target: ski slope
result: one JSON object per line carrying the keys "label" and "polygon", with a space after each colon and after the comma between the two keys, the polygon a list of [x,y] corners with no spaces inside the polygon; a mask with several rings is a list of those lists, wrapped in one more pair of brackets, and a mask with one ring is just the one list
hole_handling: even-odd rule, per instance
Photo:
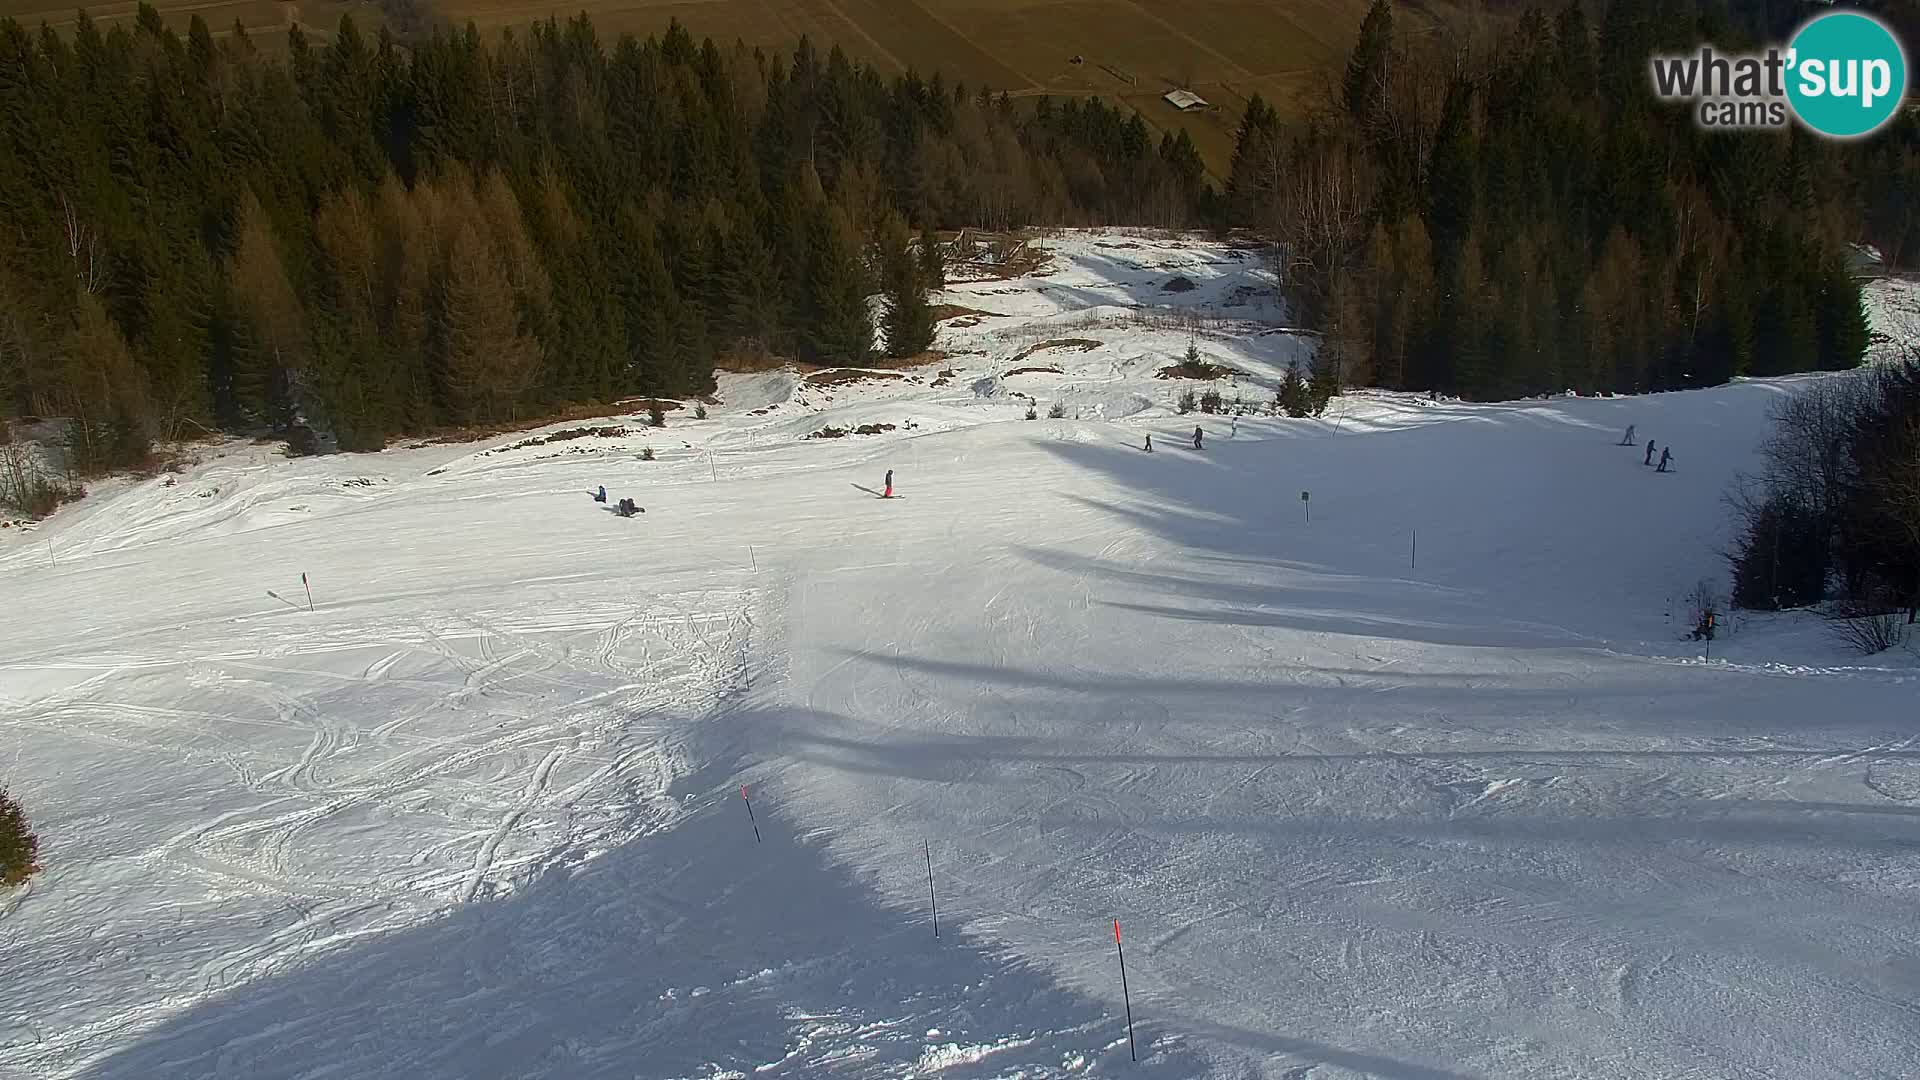
{"label": "ski slope", "polygon": [[[242,442],[209,449],[179,477],[113,481],[33,530],[0,530],[0,774],[38,826],[47,870],[0,905],[0,1077],[1392,1077],[1902,1077],[1920,1068],[1920,657],[1848,655],[1803,615],[1744,620],[1711,653],[1684,639],[1687,590],[1724,573],[1725,489],[1798,379],[1649,397],[1475,405],[1350,394],[1319,420],[1174,416],[1179,381],[1155,377],[1188,347],[1238,371],[1224,392],[1261,400],[1310,345],[1262,295],[1257,259],[1211,242],[1109,232],[1064,234],[1033,276],[953,284],[939,366],[825,386],[789,372],[726,377],[709,417],[525,446],[569,425],[476,443],[297,461]],[[1617,441],[1626,424],[1674,449],[1676,472],[1657,475]],[[1124,931],[1139,1063],[1131,1061],[1110,920]],[[624,521],[587,498],[598,484],[648,510]],[[888,468],[903,499],[873,497]],[[807,438],[868,423],[880,434]]]}

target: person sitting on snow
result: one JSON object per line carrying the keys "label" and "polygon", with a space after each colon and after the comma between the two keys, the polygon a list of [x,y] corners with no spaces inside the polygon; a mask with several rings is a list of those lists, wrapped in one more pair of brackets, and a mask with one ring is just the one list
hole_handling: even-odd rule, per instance
{"label": "person sitting on snow", "polygon": [[607,493],[604,485],[600,485],[592,497],[595,502],[604,504],[607,500]]}

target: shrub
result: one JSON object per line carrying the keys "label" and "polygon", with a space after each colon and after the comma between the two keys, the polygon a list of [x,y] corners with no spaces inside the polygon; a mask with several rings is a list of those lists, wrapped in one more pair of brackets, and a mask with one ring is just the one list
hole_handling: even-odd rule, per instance
{"label": "shrub", "polygon": [[1035,406],[1030,403],[1025,415],[1025,419],[1029,421],[1036,420],[1038,415]]}
{"label": "shrub", "polygon": [[656,400],[650,404],[648,414],[648,425],[657,428],[665,427],[665,415],[661,404]]}
{"label": "shrub", "polygon": [[1312,412],[1312,397],[1309,385],[1301,373],[1297,361],[1290,363],[1279,392],[1279,405],[1287,416],[1294,418],[1305,418]]}
{"label": "shrub", "polygon": [[1835,636],[1848,646],[1866,655],[1874,655],[1905,644],[1910,638],[1909,626],[1903,613],[1896,610],[1850,616],[1838,612],[1829,616],[1829,624]]}
{"label": "shrub", "polygon": [[1223,412],[1223,397],[1217,390],[1209,388],[1199,399],[1200,410],[1204,413],[1211,414],[1217,414]]}
{"label": "shrub", "polygon": [[1744,511],[1745,530],[1729,558],[1733,569],[1733,601],[1736,607],[1752,610],[1777,610],[1814,605],[1824,598],[1829,567],[1827,536],[1815,514],[1804,502],[1783,491],[1773,493]]}
{"label": "shrub", "polygon": [[695,419],[704,420],[708,418],[708,412],[704,403],[696,404],[695,415]]}
{"label": "shrub", "polygon": [[1713,641],[1722,603],[1716,586],[1706,579],[1701,579],[1686,596],[1693,629],[1688,637]]}
{"label": "shrub", "polygon": [[1066,410],[1063,403],[1056,401],[1050,408],[1048,412],[1049,418],[1056,419],[1064,418]]}
{"label": "shrub", "polygon": [[1196,407],[1196,394],[1191,389],[1183,392],[1177,400],[1176,409],[1179,414],[1183,415],[1192,413]]}
{"label": "shrub", "polygon": [[22,807],[4,790],[0,790],[0,887],[12,887],[23,883],[41,868],[37,862],[38,838],[29,830]]}
{"label": "shrub", "polygon": [[642,448],[639,457],[641,461],[651,461],[655,460],[655,452],[651,446]]}

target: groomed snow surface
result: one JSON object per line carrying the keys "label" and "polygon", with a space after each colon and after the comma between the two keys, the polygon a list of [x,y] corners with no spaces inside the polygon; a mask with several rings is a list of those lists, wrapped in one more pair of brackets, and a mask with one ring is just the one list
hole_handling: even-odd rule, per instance
{"label": "groomed snow surface", "polygon": [[[290,462],[263,445],[210,448],[180,477],[110,482],[36,529],[0,531],[0,773],[38,825],[47,870],[0,901],[0,1075],[11,1077],[1389,1077],[1904,1077],[1920,1073],[1920,664],[1912,654],[1850,657],[1807,615],[1743,620],[1711,650],[1684,640],[1687,590],[1724,573],[1725,491],[1794,379],[1651,397],[1478,406],[1355,393],[1318,420],[1173,416],[1179,382],[1153,377],[1188,346],[1240,372],[1224,392],[1266,400],[1288,361],[1312,352],[1264,299],[1256,256],[1205,242],[1107,232],[1054,238],[1054,262],[1031,278],[956,284],[942,300],[980,312],[944,323],[945,363],[892,379],[810,386],[791,373],[728,377],[707,421],[677,411],[664,429],[511,448],[531,436]],[[1110,921],[1124,931],[1139,1059],[1131,1062]],[[1676,454],[1665,476],[1617,441],[1629,422]],[[648,511],[623,521],[586,496],[600,483]],[[809,431],[891,423],[878,435],[808,440]],[[930,850],[941,930],[933,937],[924,852]],[[902,499],[873,497],[887,468]]]}

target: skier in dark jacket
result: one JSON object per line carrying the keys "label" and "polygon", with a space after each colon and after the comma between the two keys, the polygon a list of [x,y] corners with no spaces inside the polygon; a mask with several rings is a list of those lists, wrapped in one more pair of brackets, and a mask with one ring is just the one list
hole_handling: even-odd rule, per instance
{"label": "skier in dark jacket", "polygon": [[892,498],[893,479],[893,470],[888,470],[885,475],[883,498]]}
{"label": "skier in dark jacket", "polygon": [[1652,458],[1656,448],[1656,442],[1650,439],[1647,444],[1646,452],[1643,461],[1643,465],[1651,466],[1653,462]]}
{"label": "skier in dark jacket", "polygon": [[593,500],[598,503],[605,503],[607,500],[607,492],[602,484],[593,495]]}
{"label": "skier in dark jacket", "polygon": [[1620,445],[1627,446],[1635,445],[1635,426],[1630,424],[1626,430]]}
{"label": "skier in dark jacket", "polygon": [[1145,438],[1145,444],[1144,448],[1145,452],[1150,453],[1154,452],[1150,433],[1148,433]]}
{"label": "skier in dark jacket", "polygon": [[1193,436],[1193,443],[1194,449],[1198,450],[1202,449],[1202,429],[1197,424]]}
{"label": "skier in dark jacket", "polygon": [[1671,459],[1671,452],[1670,446],[1662,450],[1661,459],[1656,471],[1664,473],[1669,471],[1668,466]]}

